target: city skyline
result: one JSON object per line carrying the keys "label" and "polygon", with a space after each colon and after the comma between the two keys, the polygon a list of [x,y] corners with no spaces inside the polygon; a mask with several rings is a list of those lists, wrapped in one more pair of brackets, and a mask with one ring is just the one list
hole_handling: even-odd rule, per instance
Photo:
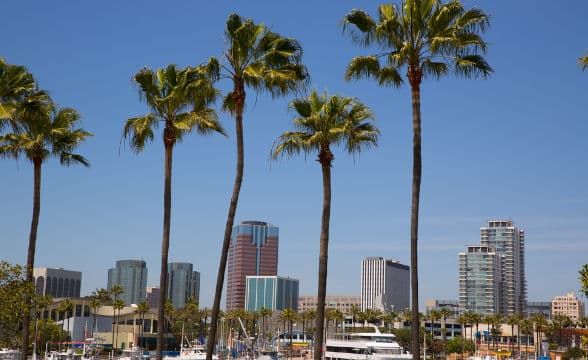
{"label": "city skyline", "polygon": [[[195,4],[173,2],[163,9],[158,2],[122,3],[107,1],[89,4],[7,3],[5,10],[12,15],[0,24],[3,33],[13,34],[0,53],[9,63],[25,65],[60,105],[74,107],[81,112],[83,128],[96,134],[79,149],[93,167],[62,168],[53,160],[44,166],[40,220],[35,267],[66,267],[83,272],[82,296],[106,285],[105,270],[118,259],[143,259],[149,264],[148,285],[158,285],[162,214],[163,150],[156,143],[137,157],[120,142],[124,120],[146,112],[129,79],[145,65],[155,69],[171,63],[195,65],[223,52],[222,33],[228,13],[236,12],[301,41],[314,88],[357,98],[373,109],[382,134],[380,146],[352,160],[342,151],[335,152],[328,294],[360,293],[360,259],[377,255],[409,264],[410,167],[411,161],[410,91],[407,86],[397,89],[380,88],[372,81],[344,82],[343,73],[350,59],[366,52],[341,33],[340,20],[355,6],[374,14],[378,2],[319,4],[303,0],[287,13],[276,3],[234,3],[223,1],[205,5],[206,16],[195,22],[193,15],[203,9]],[[588,251],[588,170],[586,159],[588,72],[579,70],[575,60],[586,53],[588,45],[583,32],[588,2],[573,0],[573,13],[553,11],[552,2],[514,3],[466,1],[467,6],[477,5],[491,15],[491,26],[485,35],[489,43],[487,59],[496,71],[488,80],[426,79],[423,83],[423,173],[419,257],[420,303],[429,298],[455,298],[458,292],[456,254],[479,239],[479,226],[491,218],[512,219],[525,230],[528,301],[545,300],[580,288],[576,277]],[[280,275],[300,279],[300,294],[315,294],[320,223],[320,169],[312,157],[269,163],[269,151],[274,140],[289,127],[292,114],[287,111],[288,98],[274,100],[264,94],[249,93],[244,117],[246,157],[243,189],[235,220],[262,219],[280,227]],[[175,149],[172,224],[169,262],[191,262],[201,273],[201,304],[211,305],[234,169],[234,130],[231,116],[218,112],[231,137],[188,137]],[[32,198],[32,167],[26,161],[0,160],[5,207],[0,208],[2,260],[25,264]],[[156,31],[146,22],[128,20],[154,18],[156,11],[164,23]],[[226,83],[218,83],[224,93],[230,86]]]}

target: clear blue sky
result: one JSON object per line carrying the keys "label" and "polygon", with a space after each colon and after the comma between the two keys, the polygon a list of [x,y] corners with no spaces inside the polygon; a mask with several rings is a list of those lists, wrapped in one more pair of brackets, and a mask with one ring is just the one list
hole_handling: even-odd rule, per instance
{"label": "clear blue sky", "polygon": [[[328,294],[360,294],[360,260],[367,256],[382,256],[410,264],[409,233],[412,137],[409,89],[378,88],[373,81],[344,82],[343,72],[350,58],[370,52],[352,44],[341,32],[340,21],[355,6],[374,14],[379,1],[298,1],[287,5],[280,1],[113,1],[83,2],[57,0],[3,2],[0,55],[10,63],[26,65],[59,105],[76,107],[83,116],[83,127],[96,135],[80,148],[93,167],[62,168],[54,159],[43,168],[42,200],[36,262],[37,267],[60,267],[83,271],[82,294],[107,285],[107,271],[117,259],[140,258],[147,260],[150,286],[158,284],[162,224],[163,152],[160,137],[138,156],[120,144],[124,120],[147,112],[130,80],[143,65],[155,68],[168,64],[195,65],[223,53],[223,31],[228,14],[235,12],[270,26],[273,30],[301,41],[314,88],[359,98],[374,110],[382,134],[380,146],[354,159],[341,152],[335,152]],[[496,73],[488,80],[443,79],[425,81],[422,87],[423,153],[420,241],[420,301],[430,298],[457,299],[458,255],[469,244],[479,243],[479,229],[489,218],[509,218],[526,230],[528,300],[549,300],[554,296],[578,289],[577,270],[588,261],[588,110],[588,73],[577,68],[576,59],[588,50],[587,1],[575,0],[559,4],[542,1],[467,1],[492,14],[492,25],[486,36],[489,46],[487,58]],[[300,278],[301,294],[315,294],[322,194],[320,168],[311,156],[269,163],[269,151],[274,140],[290,126],[292,115],[287,110],[288,98],[275,100],[249,91],[245,116],[245,175],[236,220],[265,220],[280,227],[279,275]],[[230,138],[191,136],[175,148],[170,261],[192,262],[201,274],[201,305],[210,307],[235,167],[234,119],[222,112],[219,117],[230,133]],[[1,160],[0,259],[25,264],[32,205],[32,166],[25,161]],[[219,84],[224,91],[230,84]]]}

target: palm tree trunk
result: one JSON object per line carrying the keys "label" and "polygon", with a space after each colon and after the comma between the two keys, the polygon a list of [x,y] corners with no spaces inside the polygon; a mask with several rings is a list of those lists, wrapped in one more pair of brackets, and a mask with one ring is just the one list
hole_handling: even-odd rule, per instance
{"label": "palm tree trunk", "polygon": [[[26,281],[34,285],[33,274],[34,262],[36,246],[37,232],[39,220],[40,210],[41,173],[42,160],[37,158],[33,159],[34,169],[34,185],[33,210],[29,241],[27,257],[26,274]],[[27,359],[30,334],[30,325],[32,306],[31,300],[27,293],[25,313],[23,317],[23,330],[21,342],[20,360],[25,360]]]}
{"label": "palm tree trunk", "polygon": [[207,345],[206,356],[206,360],[212,360],[212,354],[216,343],[217,329],[220,307],[220,303],[224,281],[228,254],[232,231],[243,177],[244,167],[244,154],[243,131],[242,117],[243,113],[243,103],[245,99],[245,93],[243,88],[235,87],[234,95],[241,91],[242,98],[237,99],[236,122],[237,152],[237,162],[235,180],[226,223],[224,237],[219,265],[213,305],[211,316],[211,324],[209,338]]}
{"label": "palm tree trunk", "polygon": [[318,278],[317,319],[314,343],[314,360],[321,360],[323,347],[325,305],[327,278],[328,250],[331,200],[331,163],[334,158],[327,145],[326,149],[321,149],[319,156],[319,161],[322,167],[323,183],[323,203],[321,229]]}
{"label": "palm tree trunk", "polygon": [[419,335],[418,276],[418,227],[420,196],[420,190],[422,169],[421,150],[421,122],[420,99],[420,85],[422,77],[422,70],[417,66],[410,66],[408,72],[408,76],[411,86],[412,109],[413,119],[413,167],[411,221],[411,297],[412,302],[411,306],[412,314],[411,334],[413,359],[417,360],[420,358]]}
{"label": "palm tree trunk", "polygon": [[157,340],[156,355],[157,360],[162,360],[163,342],[165,328],[164,324],[165,320],[165,308],[167,285],[167,271],[170,231],[171,215],[171,188],[172,166],[173,142],[171,139],[175,139],[175,135],[169,134],[170,130],[167,126],[164,132],[165,164],[164,197],[164,212],[163,225],[162,248],[161,260],[160,281],[160,294],[158,306]]}

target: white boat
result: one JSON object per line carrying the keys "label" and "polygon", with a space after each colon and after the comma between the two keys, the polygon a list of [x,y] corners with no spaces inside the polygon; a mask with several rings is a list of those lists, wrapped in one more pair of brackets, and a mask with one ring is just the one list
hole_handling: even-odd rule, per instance
{"label": "white boat", "polygon": [[117,360],[142,360],[143,358],[142,352],[140,348],[138,347],[135,347],[123,350],[121,354],[118,358],[117,356]]}
{"label": "white boat", "polygon": [[17,350],[9,349],[5,348],[1,348],[0,351],[0,360],[18,360],[21,353]]}
{"label": "white boat", "polygon": [[412,359],[412,355],[404,350],[395,339],[394,334],[382,333],[374,326],[375,332],[363,333],[343,334],[333,339],[327,339],[325,344],[326,348],[325,357],[326,360],[407,360]]}
{"label": "white boat", "polygon": [[[201,344],[198,342],[194,342],[185,348],[182,344],[179,356],[164,356],[162,360],[206,360],[206,349],[205,345]],[[219,357],[213,353],[212,358],[214,360],[219,360]]]}

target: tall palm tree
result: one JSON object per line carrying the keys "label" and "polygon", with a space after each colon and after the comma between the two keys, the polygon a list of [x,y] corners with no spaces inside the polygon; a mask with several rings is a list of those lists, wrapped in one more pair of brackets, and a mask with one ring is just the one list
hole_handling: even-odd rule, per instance
{"label": "tall palm tree", "polygon": [[440,310],[434,309],[432,309],[429,313],[429,318],[431,322],[431,337],[432,343],[435,339],[435,331],[434,333],[435,322],[438,322],[441,318],[442,316]]}
{"label": "tall palm tree", "polygon": [[[479,325],[482,321],[483,318],[481,314],[473,311],[469,311],[470,322],[475,325],[476,330],[475,337],[475,338],[472,337],[473,340],[475,345],[474,348],[474,352],[476,353],[478,349],[478,343]],[[481,342],[481,336],[480,338],[480,344]]]}
{"label": "tall palm tree", "polygon": [[334,155],[331,150],[331,146],[342,144],[349,154],[358,153],[363,149],[372,146],[376,146],[379,131],[371,121],[374,117],[370,109],[362,103],[355,99],[337,95],[329,96],[326,92],[320,96],[314,89],[308,97],[295,100],[290,103],[290,108],[296,112],[298,116],[294,120],[295,131],[289,131],[282,134],[275,143],[271,153],[274,159],[280,156],[291,156],[302,151],[305,153],[318,152],[318,161],[321,165],[323,182],[323,201],[320,242],[316,331],[314,341],[314,359],[318,360],[322,358],[327,277],[327,267],[331,202],[331,169],[334,159]]}
{"label": "tall palm tree", "polygon": [[460,314],[459,314],[456,320],[457,323],[460,324],[461,328],[461,336],[462,340],[461,349],[461,359],[464,359],[464,353],[466,334],[466,328],[469,323],[470,325],[470,320],[468,314],[466,313],[462,313]]}
{"label": "tall palm tree", "polygon": [[299,318],[302,324],[303,338],[306,342],[307,341],[306,332],[307,324],[310,323],[315,319],[316,315],[316,311],[314,310],[307,310],[300,313]]}
{"label": "tall palm tree", "polygon": [[141,340],[143,340],[144,334],[145,316],[150,310],[150,306],[146,301],[142,301],[144,302],[139,303],[135,312],[136,313],[140,316],[141,320],[141,324],[140,337],[139,346],[143,348],[144,348],[144,346]]}
{"label": "tall palm tree", "polygon": [[6,123],[11,123],[15,128],[14,117],[14,112],[17,108],[22,106],[22,102],[26,97],[30,101],[30,97],[35,91],[37,86],[32,74],[28,72],[24,66],[13,65],[9,64],[2,58],[0,58],[0,132]]}
{"label": "tall palm tree", "polygon": [[413,120],[413,159],[411,225],[411,279],[412,323],[411,332],[413,357],[416,360],[419,354],[418,332],[419,328],[418,309],[418,223],[422,166],[421,161],[421,130],[420,89],[422,79],[428,77],[439,78],[451,71],[458,75],[469,77],[478,75],[487,76],[493,71],[480,54],[486,50],[486,44],[479,34],[483,33],[489,23],[489,16],[479,9],[466,10],[460,0],[456,0],[444,3],[440,0],[402,0],[401,5],[389,4],[379,6],[377,22],[363,10],[352,10],[343,20],[344,31],[349,31],[354,41],[364,46],[375,46],[378,50],[378,54],[356,57],[350,62],[345,75],[347,80],[372,77],[382,86],[400,86],[403,81],[401,70],[406,67],[406,75],[411,87]]}
{"label": "tall palm tree", "polygon": [[[41,202],[41,182],[42,164],[52,157],[58,157],[62,165],[67,166],[78,163],[89,167],[87,160],[82,156],[73,152],[91,133],[77,127],[81,117],[78,112],[71,108],[58,108],[44,92],[35,90],[22,97],[21,101],[15,103],[11,113],[12,131],[0,136],[0,157],[13,158],[17,159],[22,155],[33,164],[34,179],[33,198],[33,211],[28,245],[26,269],[26,280],[33,285],[33,271]],[[25,300],[29,306],[28,315],[23,317],[23,326],[21,360],[26,360],[29,342],[32,299],[29,298]]]}
{"label": "tall palm tree", "polygon": [[534,341],[535,347],[535,354],[540,354],[541,350],[541,348],[542,334],[547,325],[547,321],[543,314],[534,314],[531,316],[531,320],[533,323],[535,328],[535,332],[537,335],[537,339],[538,340]]}
{"label": "tall palm tree", "polygon": [[144,149],[147,142],[152,141],[154,137],[154,130],[158,129],[161,123],[163,129],[162,138],[165,152],[164,181],[164,204],[160,283],[161,291],[158,306],[158,320],[156,356],[158,360],[162,359],[163,336],[164,328],[168,257],[171,220],[171,184],[173,148],[186,135],[195,130],[201,135],[205,135],[215,132],[225,134],[224,130],[218,121],[214,110],[209,107],[215,100],[217,96],[217,90],[213,87],[210,69],[201,66],[178,69],[175,65],[171,64],[156,71],[144,67],[133,78],[138,88],[139,96],[147,105],[151,112],[145,115],[128,119],[124,127],[123,134],[124,139],[129,139],[130,147],[138,153]]}
{"label": "tall palm tree", "polygon": [[358,317],[361,312],[361,309],[355,304],[353,304],[350,309],[348,314],[351,315],[352,319],[352,332],[354,332],[355,326],[355,321]]}
{"label": "tall palm tree", "polygon": [[263,306],[260,310],[260,315],[262,319],[262,328],[261,333],[262,331],[264,342],[264,346],[265,344],[266,334],[267,330],[266,321],[267,318],[272,316],[273,312],[271,309],[264,307]]}
{"label": "tall palm tree", "polygon": [[100,307],[110,301],[110,294],[107,289],[102,288],[98,288],[92,292],[91,296],[90,307],[93,313],[93,314],[92,337],[96,329],[98,311]]}
{"label": "tall palm tree", "polygon": [[[117,308],[114,304],[119,304],[119,301],[118,297],[126,290],[119,284],[115,284],[108,290],[108,294],[112,307],[113,312],[112,325],[112,348],[114,351],[116,343],[115,332],[116,316],[116,312]],[[123,304],[124,306],[124,301]]]}
{"label": "tall palm tree", "polygon": [[[234,88],[224,97],[223,108],[235,117],[235,125],[237,144],[237,159],[235,179],[227,217],[218,271],[212,312],[211,327],[211,333],[207,348],[207,360],[212,360],[212,353],[216,343],[216,336],[224,278],[230,241],[242,182],[244,167],[243,118],[247,86],[256,92],[267,91],[273,96],[282,96],[302,89],[308,81],[309,76],[305,67],[301,64],[302,54],[302,48],[296,40],[284,37],[270,30],[264,24],[256,24],[250,19],[245,19],[237,14],[232,14],[227,18],[225,33],[225,41],[228,47],[225,51],[221,67],[221,77],[231,80]],[[219,64],[216,59],[210,62]]]}

